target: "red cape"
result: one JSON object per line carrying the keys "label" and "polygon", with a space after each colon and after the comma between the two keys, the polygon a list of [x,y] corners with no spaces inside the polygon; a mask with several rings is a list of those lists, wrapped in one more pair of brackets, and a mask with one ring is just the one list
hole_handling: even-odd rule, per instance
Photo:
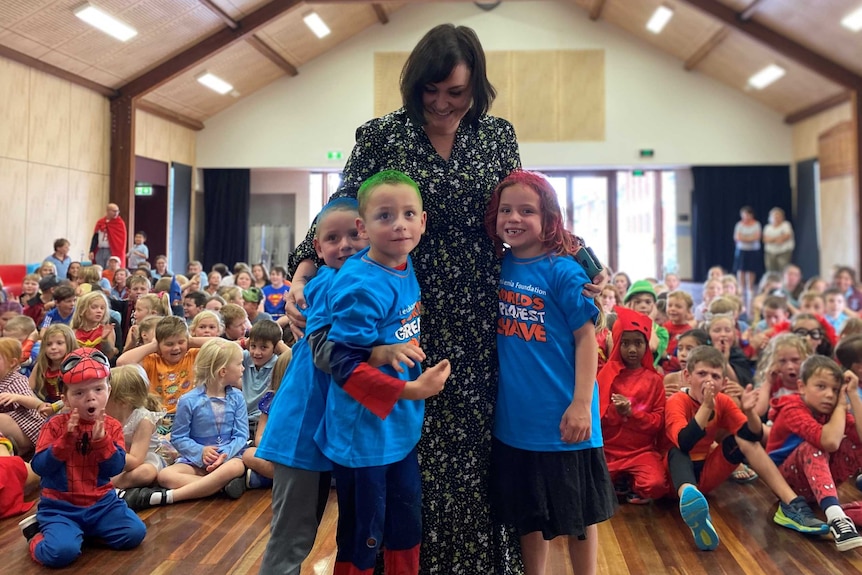
{"label": "red cape", "polygon": [[126,268],[127,230],[126,225],[123,219],[119,215],[115,218],[109,220],[105,217],[100,218],[97,222],[94,229],[94,234],[103,231],[107,234],[111,255],[120,258],[122,268]]}

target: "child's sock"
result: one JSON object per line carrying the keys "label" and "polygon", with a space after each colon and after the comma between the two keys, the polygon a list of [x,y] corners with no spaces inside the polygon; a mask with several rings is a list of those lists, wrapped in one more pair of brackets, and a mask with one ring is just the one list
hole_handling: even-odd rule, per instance
{"label": "child's sock", "polygon": [[825,514],[827,519],[826,523],[830,523],[836,519],[846,517],[846,514],[843,509],[840,505],[831,505],[825,509]]}

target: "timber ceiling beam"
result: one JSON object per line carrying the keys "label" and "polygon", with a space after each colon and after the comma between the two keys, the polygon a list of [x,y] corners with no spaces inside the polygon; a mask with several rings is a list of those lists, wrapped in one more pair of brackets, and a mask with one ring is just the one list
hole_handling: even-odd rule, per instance
{"label": "timber ceiling beam", "polygon": [[797,123],[834,107],[842,104],[851,100],[853,92],[845,90],[835,95],[822,100],[788,115],[784,119],[785,123],[791,125]]}
{"label": "timber ceiling beam", "polygon": [[239,26],[238,22],[234,20],[217,5],[211,0],[197,0],[215,14],[232,30],[236,30]]}
{"label": "timber ceiling beam", "polygon": [[290,63],[277,52],[256,35],[246,38],[246,42],[261,54],[283,70],[292,77],[298,76],[298,69]]}
{"label": "timber ceiling beam", "polygon": [[17,51],[0,44],[0,56],[38,70],[83,87],[110,98],[116,97],[118,93],[116,90],[52,65],[48,63]]}
{"label": "timber ceiling beam", "polygon": [[730,29],[723,25],[697,49],[684,63],[684,70],[690,71],[697,67],[715,48],[725,40],[730,33]]}
{"label": "timber ceiling beam", "polygon": [[759,5],[763,0],[753,0],[739,15],[739,20],[746,21],[750,20],[757,10]]}
{"label": "timber ceiling beam", "polygon": [[374,3],[371,5],[379,22],[383,25],[387,24],[389,22],[389,18],[385,10],[382,5],[377,3]]}
{"label": "timber ceiling beam", "polygon": [[753,20],[742,21],[734,10],[714,0],[680,0],[719,20],[725,24],[746,34],[773,49],[784,56],[801,64],[816,73],[840,85],[853,90],[862,89],[862,77],[838,64],[818,54],[790,39]]}
{"label": "timber ceiling beam", "polygon": [[238,42],[246,39],[259,29],[302,4],[301,0],[273,0],[239,21],[236,29],[226,28],[219,31],[169,59],[119,88],[120,95],[138,98],[150,92]]}
{"label": "timber ceiling beam", "polygon": [[197,120],[161,106],[144,100],[138,100],[135,104],[135,108],[161,118],[195,131],[199,131],[204,129],[204,124]]}
{"label": "timber ceiling beam", "polygon": [[596,21],[600,18],[602,13],[605,6],[606,0],[594,0],[589,10],[589,17],[592,21]]}

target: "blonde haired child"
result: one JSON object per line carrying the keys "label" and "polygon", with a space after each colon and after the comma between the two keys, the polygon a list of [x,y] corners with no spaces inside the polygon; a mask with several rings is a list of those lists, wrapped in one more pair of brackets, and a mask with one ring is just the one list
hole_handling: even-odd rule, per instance
{"label": "blonde haired child", "polygon": [[844,325],[840,333],[840,339],[856,335],[862,334],[862,318],[854,317],[850,317]]}
{"label": "blonde haired child", "polygon": [[792,333],[783,333],[772,338],[758,362],[758,366],[755,375],[755,382],[758,386],[756,413],[762,417],[766,415],[772,399],[797,392],[802,363],[812,354],[805,339]]}
{"label": "blonde haired child", "polygon": [[124,499],[131,509],[141,509],[209,496],[221,490],[232,499],[240,498],[245,489],[245,468],[241,459],[248,439],[247,409],[242,393],[236,387],[241,381],[243,370],[243,354],[239,345],[219,338],[208,340],[201,348],[194,365],[194,371],[197,387],[180,398],[171,433],[171,442],[179,454],[177,462],[159,471],[158,482],[167,489],[140,488],[126,491]]}
{"label": "blonde haired child", "polygon": [[680,370],[679,362],[676,356],[676,349],[679,336],[695,326],[692,309],[694,304],[691,295],[681,289],[669,292],[666,297],[665,310],[668,319],[663,323],[663,327],[667,330],[669,339],[665,354],[660,361],[660,365],[664,373],[671,373]]}
{"label": "blonde haired child", "polygon": [[36,325],[31,317],[24,315],[18,315],[8,319],[4,327],[4,336],[17,340],[21,345],[21,354],[18,359],[18,369],[25,377],[30,375],[31,367],[35,362],[38,351],[35,345],[35,340],[39,338],[36,329]]}
{"label": "blonde haired child", "polygon": [[275,469],[274,463],[256,456],[257,447],[260,443],[267,424],[269,412],[275,394],[278,390],[285,372],[292,358],[292,352],[288,347],[278,358],[272,370],[270,388],[261,399],[258,405],[260,415],[257,423],[253,445],[246,449],[242,457],[243,462],[248,469],[246,475],[246,487],[251,489],[272,486],[272,481]]}
{"label": "blonde haired child", "polygon": [[248,317],[246,312],[242,306],[231,303],[227,303],[220,311],[224,324],[224,337],[229,340],[235,341],[245,337],[248,326]]}
{"label": "blonde haired child", "polygon": [[799,298],[801,312],[816,315],[823,315],[825,311],[825,301],[822,293],[813,291],[805,291]]}
{"label": "blonde haired child", "polygon": [[25,275],[22,281],[21,293],[18,298],[19,303],[23,306],[27,306],[28,302],[39,295],[39,282],[41,278],[38,274],[33,273]]}
{"label": "blonde haired child", "polygon": [[[111,393],[106,408],[106,413],[122,423],[126,452],[125,464],[122,472],[112,477],[114,487],[120,490],[147,486],[155,482],[159,471],[167,466],[165,459],[158,452],[161,443],[155,428],[165,414],[158,397],[150,393],[145,371],[139,366],[123,366],[112,369],[110,377]],[[121,498],[126,494],[121,492]]]}
{"label": "blonde haired child", "polygon": [[190,329],[190,333],[192,337],[218,337],[222,332],[224,327],[220,316],[214,312],[209,310],[205,310],[198,313],[191,322]]}
{"label": "blonde haired child", "polygon": [[219,295],[211,295],[208,299],[204,309],[218,313],[227,302]]}
{"label": "blonde haired child", "polygon": [[107,297],[100,291],[93,291],[78,299],[71,323],[78,344],[82,347],[98,348],[110,358],[117,354],[115,329],[110,322],[109,311],[110,307]]}
{"label": "blonde haired child", "polygon": [[37,410],[42,402],[33,393],[26,378],[18,372],[19,359],[21,354],[21,343],[15,339],[3,336],[0,340],[0,434],[11,440],[16,445],[19,454],[25,456],[33,452],[44,418]]}
{"label": "blonde haired child", "polygon": [[224,299],[226,303],[235,304],[242,307],[242,289],[236,286],[226,286],[219,288],[217,294]]}
{"label": "blonde haired child", "polygon": [[703,295],[702,302],[694,309],[694,319],[699,322],[705,320],[705,315],[708,310],[709,304],[713,299],[722,295],[723,291],[723,286],[720,279],[708,279],[703,285]]}
{"label": "blonde haired child", "polygon": [[79,347],[72,330],[69,326],[62,324],[52,324],[43,331],[41,345],[29,383],[34,392],[43,402],[38,409],[41,414],[47,417],[56,413],[63,407],[62,397],[64,390],[60,368],[64,357],[70,352]]}
{"label": "blonde haired child", "polygon": [[43,261],[37,272],[40,277],[45,277],[49,275],[57,275],[57,271],[56,267],[52,262],[48,261]]}
{"label": "blonde haired child", "polygon": [[135,302],[133,319],[134,323],[129,329],[123,351],[127,351],[140,345],[141,338],[139,324],[146,318],[150,316],[165,317],[171,315],[169,296],[165,292],[159,295],[148,293],[138,297]]}

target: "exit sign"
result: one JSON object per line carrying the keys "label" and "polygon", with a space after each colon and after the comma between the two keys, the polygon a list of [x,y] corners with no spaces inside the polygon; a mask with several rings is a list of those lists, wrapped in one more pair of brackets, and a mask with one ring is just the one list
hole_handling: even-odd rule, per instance
{"label": "exit sign", "polygon": [[331,161],[340,160],[344,159],[343,158],[343,152],[339,150],[331,150],[327,152],[327,159]]}
{"label": "exit sign", "polygon": [[152,186],[148,185],[135,185],[134,196],[153,196],[153,190]]}
{"label": "exit sign", "polygon": [[630,173],[635,177],[640,177],[644,176],[644,171],[642,170],[634,170]]}
{"label": "exit sign", "polygon": [[639,157],[644,158],[653,158],[655,154],[655,153],[654,149],[640,149],[639,152]]}

